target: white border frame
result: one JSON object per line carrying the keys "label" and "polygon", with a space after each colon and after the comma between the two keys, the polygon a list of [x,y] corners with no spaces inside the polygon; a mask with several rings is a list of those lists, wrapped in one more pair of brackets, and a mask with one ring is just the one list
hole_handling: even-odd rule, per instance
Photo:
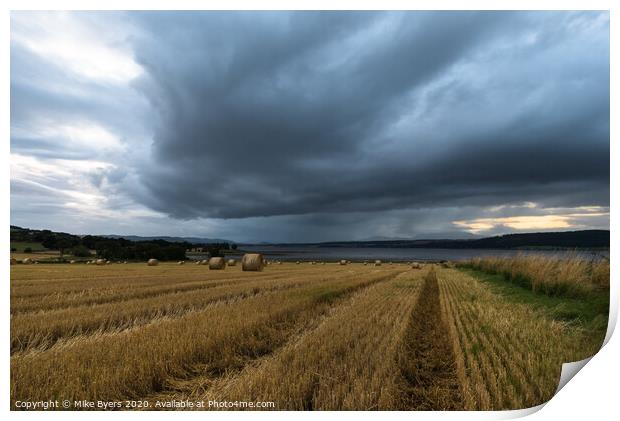
{"label": "white border frame", "polygon": [[[226,2],[183,0],[155,2],[143,0],[128,1],[113,0],[79,1],[73,0],[39,1],[32,0],[16,1],[7,1],[2,20],[2,61],[2,91],[4,103],[1,121],[6,140],[0,158],[0,167],[6,173],[0,186],[3,206],[0,211],[6,227],[10,225],[10,117],[10,65],[10,10],[117,10],[137,10],[141,9],[162,10],[232,10],[236,9],[311,10],[357,9],[374,10],[394,9],[401,10],[610,10],[611,108],[611,132],[610,173],[612,186],[618,179],[618,170],[613,164],[618,162],[618,130],[616,122],[620,121],[618,110],[618,55],[619,37],[618,24],[619,2],[598,0],[567,0],[563,1],[543,0],[504,0],[500,1],[476,0],[466,2],[457,0],[419,1],[386,0],[379,2],[342,0],[337,2],[324,0],[288,2],[280,0],[252,1],[230,0]],[[585,417],[606,418],[611,414],[618,415],[617,395],[620,347],[617,337],[611,335],[616,325],[619,299],[616,265],[618,236],[615,219],[610,211],[612,279],[610,321],[605,345],[579,373],[548,403],[536,408],[516,411],[492,412],[393,412],[380,414],[391,419],[487,419],[510,419],[534,413],[530,419],[581,419]],[[227,412],[179,412],[171,413],[166,411],[157,413],[118,412],[114,416],[126,419],[149,417],[163,420],[172,417],[234,419],[250,417],[255,421],[287,419],[291,416],[301,419],[320,417],[357,420],[374,418],[376,414],[369,412],[324,412],[320,413],[298,412],[255,412],[249,413]],[[10,364],[9,339],[9,264],[2,258],[2,271],[5,275],[3,296],[5,315],[2,325],[2,380],[0,390],[2,410],[9,413],[9,368]],[[7,415],[15,419],[77,419],[86,415],[79,412],[11,412]],[[4,229],[0,249],[2,255],[9,256],[9,231]],[[610,209],[616,209],[619,196],[610,189]],[[107,411],[87,414],[94,419],[103,419],[112,416]]]}

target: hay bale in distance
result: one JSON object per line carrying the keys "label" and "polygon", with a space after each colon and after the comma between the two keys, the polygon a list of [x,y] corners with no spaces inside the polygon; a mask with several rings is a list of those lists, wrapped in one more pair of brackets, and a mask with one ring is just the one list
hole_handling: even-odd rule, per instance
{"label": "hay bale in distance", "polygon": [[97,259],[95,262],[96,265],[105,265],[105,260],[103,259]]}
{"label": "hay bale in distance", "polygon": [[225,269],[226,265],[225,261],[223,257],[213,257],[209,259],[208,264],[210,270],[221,270]]}
{"label": "hay bale in distance", "polygon": [[421,269],[422,267],[418,262],[414,262],[411,264],[411,268],[414,269]]}
{"label": "hay bale in distance", "polygon": [[77,262],[74,260],[70,260],[69,262],[70,264],[74,264]]}
{"label": "hay bale in distance", "polygon": [[160,262],[156,259],[152,258],[148,260],[147,265],[150,266],[157,266],[159,263]]}
{"label": "hay bale in distance", "polygon": [[339,264],[342,265],[347,265],[347,260],[340,260]]}
{"label": "hay bale in distance", "polygon": [[262,255],[258,253],[249,253],[244,255],[241,261],[243,271],[262,271],[264,264],[264,260]]}
{"label": "hay bale in distance", "polygon": [[374,266],[381,266],[382,263],[381,260],[375,260]]}
{"label": "hay bale in distance", "polygon": [[180,265],[184,265],[185,262],[183,261],[178,261],[178,263],[176,264]]}
{"label": "hay bale in distance", "polygon": [[230,259],[227,261],[227,265],[230,266],[236,266],[236,260],[232,259]]}
{"label": "hay bale in distance", "polygon": [[26,258],[22,260],[22,263],[25,264],[32,264],[35,262],[30,258]]}

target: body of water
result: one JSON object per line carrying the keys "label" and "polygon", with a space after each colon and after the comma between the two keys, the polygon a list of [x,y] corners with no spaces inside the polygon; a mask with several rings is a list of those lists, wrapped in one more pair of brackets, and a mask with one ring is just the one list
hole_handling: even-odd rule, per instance
{"label": "body of water", "polygon": [[288,246],[254,245],[252,246],[242,246],[240,251],[262,253],[269,259],[287,261],[309,261],[313,260],[332,261],[343,259],[354,261],[374,260],[393,261],[425,261],[464,260],[479,257],[491,256],[510,257],[518,254],[541,255],[559,258],[565,258],[577,254],[589,259],[595,259],[603,257],[609,258],[609,250],[594,251],[534,250],[477,249],[444,249],[422,248],[371,248],[299,246],[293,245]]}

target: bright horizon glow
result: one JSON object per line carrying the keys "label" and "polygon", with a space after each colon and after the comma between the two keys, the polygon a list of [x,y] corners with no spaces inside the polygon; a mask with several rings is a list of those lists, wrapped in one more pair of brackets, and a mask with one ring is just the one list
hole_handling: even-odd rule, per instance
{"label": "bright horizon glow", "polygon": [[489,218],[478,218],[470,220],[465,220],[453,221],[454,225],[463,228],[467,231],[474,234],[479,234],[492,229],[501,227],[505,227],[520,231],[544,230],[559,229],[567,229],[572,228],[576,229],[583,228],[581,225],[574,222],[575,218],[591,218],[601,216],[609,216],[609,212],[594,212],[592,213],[573,213],[561,215],[520,216]]}

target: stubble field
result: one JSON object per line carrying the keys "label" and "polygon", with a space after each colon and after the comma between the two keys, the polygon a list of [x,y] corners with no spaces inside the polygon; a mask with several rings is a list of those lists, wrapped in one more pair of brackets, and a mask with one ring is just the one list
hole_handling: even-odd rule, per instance
{"label": "stubble field", "polygon": [[562,363],[583,359],[596,353],[604,337],[578,323],[560,321],[542,308],[509,298],[505,293],[466,270],[427,265],[418,270],[404,264],[363,265],[359,263],[315,265],[287,263],[267,266],[263,272],[242,272],[239,266],[211,272],[206,266],[166,264],[152,267],[141,264],[96,266],[84,265],[21,265],[11,266],[11,408],[19,409],[17,402],[70,401],[140,402],[134,409],[156,409],[166,402],[241,402],[234,410],[265,401],[264,409],[322,410],[326,409],[383,410],[512,409],[534,406],[551,398],[557,386]]}

